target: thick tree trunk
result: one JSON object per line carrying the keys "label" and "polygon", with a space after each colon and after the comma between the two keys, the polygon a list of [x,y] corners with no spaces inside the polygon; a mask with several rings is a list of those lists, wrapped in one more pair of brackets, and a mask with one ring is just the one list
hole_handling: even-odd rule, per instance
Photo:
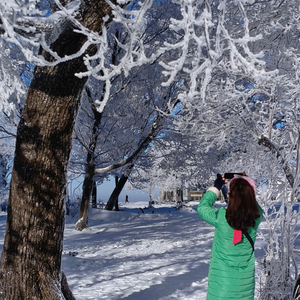
{"label": "thick tree trunk", "polygon": [[94,120],[92,133],[91,138],[89,145],[89,151],[87,155],[86,164],[86,169],[85,178],[83,184],[83,191],[81,204],[79,218],[75,226],[75,229],[81,231],[87,227],[88,223],[88,212],[93,185],[94,182],[93,177],[95,174],[95,151],[97,143],[98,133],[97,135],[98,130],[101,120],[102,114],[97,111],[94,105],[89,89],[86,89],[87,95],[89,99],[94,115]]}
{"label": "thick tree trunk", "polygon": [[[86,80],[80,80],[69,74],[73,74],[78,70],[79,64],[73,66],[69,63],[53,67],[51,76],[46,68],[37,68],[34,79],[30,88],[18,129],[14,165],[11,182],[6,232],[0,267],[0,287],[2,295],[1,299],[61,299],[60,282],[60,274],[61,256],[64,225],[64,202],[66,194],[66,180],[67,164],[71,148],[72,134],[74,120],[78,107],[81,90],[82,90]],[[64,82],[64,86],[62,87],[58,82]]]}
{"label": "thick tree trunk", "polygon": [[93,183],[93,176],[95,167],[93,163],[91,167],[90,165],[90,168],[86,168],[86,172],[85,177],[83,184],[83,191],[81,204],[79,218],[75,226],[75,229],[81,231],[86,228],[87,228],[88,222],[88,212],[90,201],[91,194]]}
{"label": "thick tree trunk", "polygon": [[[5,237],[0,266],[0,299],[13,300],[27,299],[50,300],[72,299],[61,285],[61,260],[64,225],[64,210],[66,191],[66,181],[67,165],[71,149],[72,133],[81,94],[87,79],[75,78],[74,73],[86,70],[82,57],[53,67],[37,67],[35,72],[18,128],[13,172],[12,175]],[[111,13],[109,6],[103,1],[91,0],[88,7],[83,7],[83,23],[93,30],[101,31],[102,17]],[[79,50],[85,38],[73,32],[72,28],[68,28],[51,47],[61,55],[69,55]]]}
{"label": "thick tree trunk", "polygon": [[128,176],[126,176],[123,174],[114,190],[113,191],[106,205],[105,209],[108,210],[113,210],[113,209],[115,205],[116,200],[119,196],[126,182],[127,182]]}

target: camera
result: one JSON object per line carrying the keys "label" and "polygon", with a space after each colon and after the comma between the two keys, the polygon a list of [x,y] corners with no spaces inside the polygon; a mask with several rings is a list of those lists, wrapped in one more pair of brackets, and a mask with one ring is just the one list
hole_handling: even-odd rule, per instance
{"label": "camera", "polygon": [[231,179],[235,177],[235,175],[242,176],[243,176],[243,173],[224,173],[224,178],[227,179]]}

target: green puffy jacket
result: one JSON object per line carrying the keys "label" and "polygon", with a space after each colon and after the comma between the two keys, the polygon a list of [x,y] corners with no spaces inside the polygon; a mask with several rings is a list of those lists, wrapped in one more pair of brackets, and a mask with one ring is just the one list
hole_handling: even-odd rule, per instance
{"label": "green puffy jacket", "polygon": [[[243,234],[242,241],[234,245],[232,242],[234,229],[228,224],[225,216],[226,212],[226,207],[216,209],[212,207],[217,198],[219,191],[215,188],[210,188],[205,194],[197,207],[197,211],[201,218],[215,227],[215,231],[211,254],[209,270],[208,283],[207,300],[254,300],[255,276],[255,259],[251,244]],[[257,229],[262,219],[263,211],[259,205],[260,217],[256,220],[254,228],[250,227],[248,232],[254,243],[255,241]]]}

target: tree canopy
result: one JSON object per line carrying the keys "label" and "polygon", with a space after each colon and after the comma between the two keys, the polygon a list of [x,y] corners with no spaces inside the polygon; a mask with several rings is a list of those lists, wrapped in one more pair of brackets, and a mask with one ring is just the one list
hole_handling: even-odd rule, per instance
{"label": "tree canopy", "polygon": [[[0,108],[5,115],[14,114],[18,117],[18,110],[22,111],[18,128],[8,216],[8,230],[1,260],[2,288],[17,281],[9,276],[11,255],[26,257],[26,269],[36,275],[24,279],[28,288],[32,279],[40,286],[37,290],[48,290],[45,286],[52,280],[51,288],[58,295],[66,293],[60,280],[60,263],[66,175],[71,150],[74,124],[78,120],[76,138],[81,140],[81,150],[91,151],[90,141],[82,141],[90,132],[89,117],[76,116],[87,84],[94,88],[92,106],[104,119],[97,131],[98,143],[92,146],[101,156],[95,157],[99,165],[105,156],[103,169],[94,169],[94,175],[103,172],[122,157],[126,160],[133,149],[138,149],[148,132],[157,126],[162,126],[155,136],[156,142],[151,141],[151,145],[132,173],[132,180],[138,187],[148,182],[159,187],[182,186],[184,181],[193,184],[201,179],[207,186],[210,177],[217,172],[246,170],[248,175],[255,177],[261,189],[258,194],[268,210],[273,202],[283,203],[286,207],[299,200],[300,107],[299,97],[299,3],[295,0],[245,0],[139,1],[58,1],[31,0],[0,2],[0,31],[2,39],[0,51],[1,61]],[[49,245],[49,264],[38,270],[33,267],[34,253],[45,245],[38,238],[40,231],[48,237],[50,233],[57,237]],[[20,80],[19,61],[24,65],[31,63],[36,66],[27,92],[27,83]],[[268,255],[270,271],[277,258],[271,239]],[[280,253],[284,261],[293,261],[293,253],[284,249]],[[291,215],[284,227],[292,231],[294,220]],[[90,115],[92,110],[82,100],[82,108]],[[24,293],[20,285],[11,299]],[[120,123],[122,113],[131,118]],[[15,221],[18,216],[24,221],[23,227]],[[27,97],[25,104],[18,107],[26,93]],[[283,281],[292,278],[286,271]],[[109,149],[115,149],[112,155],[107,155]],[[293,247],[292,236],[287,243]],[[177,97],[168,97],[172,93]]]}

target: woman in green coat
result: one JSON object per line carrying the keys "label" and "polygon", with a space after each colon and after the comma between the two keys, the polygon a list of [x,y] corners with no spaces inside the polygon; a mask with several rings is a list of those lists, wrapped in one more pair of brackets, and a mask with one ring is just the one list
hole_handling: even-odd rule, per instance
{"label": "woman in green coat", "polygon": [[221,175],[219,174],[214,186],[209,188],[201,200],[198,206],[197,211],[201,218],[215,227],[215,231],[211,255],[209,270],[208,283],[207,300],[254,300],[255,276],[255,266],[254,247],[251,243],[255,242],[257,229],[262,219],[263,211],[257,203],[255,197],[255,186],[254,181],[250,178],[245,176],[234,178],[230,181],[229,190],[229,203],[227,209],[224,207],[217,209],[212,207],[220,194],[220,190],[224,182]]}

